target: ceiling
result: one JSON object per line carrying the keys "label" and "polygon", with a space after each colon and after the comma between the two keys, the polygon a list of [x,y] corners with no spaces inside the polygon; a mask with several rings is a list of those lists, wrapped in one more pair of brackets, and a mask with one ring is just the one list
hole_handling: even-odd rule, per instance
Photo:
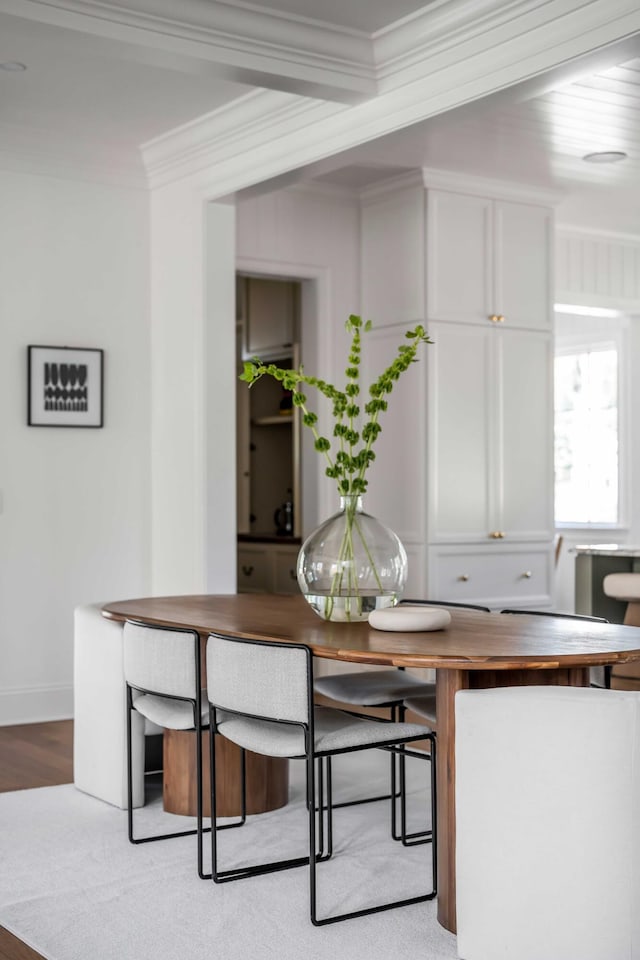
{"label": "ceiling", "polygon": [[[640,208],[640,43],[636,37],[562,70],[380,138],[308,169],[307,176],[344,187],[360,188],[403,171],[426,166],[540,185],[579,197],[591,193]],[[0,160],[46,154],[141,165],[140,145],[189,123],[254,90],[250,71],[216,70],[213,63],[176,55],[161,55],[123,41],[116,33],[66,27],[64,16],[46,23],[35,17],[33,0],[19,0],[9,5],[0,0],[0,63],[23,63],[27,70],[0,70]],[[245,16],[270,10],[270,25],[316,29],[340,42],[381,35],[391,24],[445,0],[313,0],[271,0],[269,5],[228,0],[221,5]],[[583,155],[600,150],[624,151],[629,157],[619,164],[585,164]],[[164,0],[164,9],[179,9],[184,0]],[[204,9],[215,0],[194,0]],[[282,89],[296,90],[290,78]],[[14,15],[24,4],[25,16]],[[277,89],[277,78],[267,82]]]}

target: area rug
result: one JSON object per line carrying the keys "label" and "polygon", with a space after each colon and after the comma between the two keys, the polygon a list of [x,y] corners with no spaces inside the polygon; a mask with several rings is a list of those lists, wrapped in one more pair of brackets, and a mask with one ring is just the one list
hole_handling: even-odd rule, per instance
{"label": "area rug", "polygon": [[[395,956],[408,960],[451,960],[457,956],[455,937],[438,925],[435,900],[315,929],[310,922],[308,910],[308,869],[304,867],[220,885],[197,878],[194,836],[134,846],[126,840],[126,813],[76,790],[70,785],[0,794],[0,923],[49,960],[209,960],[385,960]],[[335,811],[334,859],[318,867],[320,915],[354,909],[397,897],[418,895],[431,887],[429,846],[407,849],[389,839],[389,804],[379,802]],[[306,830],[302,763],[292,762],[290,802],[284,809],[250,818],[244,827],[219,834],[223,866],[305,854]],[[379,751],[335,760],[335,796],[343,799],[386,788],[389,758]],[[166,815],[158,798],[136,813],[141,832],[169,822],[172,830],[189,822]],[[425,816],[424,799],[427,777],[421,770],[424,780],[411,788],[410,809],[414,826]],[[426,768],[428,764],[414,761],[412,767]]]}

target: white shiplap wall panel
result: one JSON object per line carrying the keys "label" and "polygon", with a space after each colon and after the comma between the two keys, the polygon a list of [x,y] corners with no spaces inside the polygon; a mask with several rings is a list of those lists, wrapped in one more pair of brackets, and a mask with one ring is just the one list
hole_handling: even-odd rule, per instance
{"label": "white shiplap wall panel", "polygon": [[607,236],[559,228],[556,239],[556,301],[601,306],[611,306],[635,312],[640,309],[640,238]]}

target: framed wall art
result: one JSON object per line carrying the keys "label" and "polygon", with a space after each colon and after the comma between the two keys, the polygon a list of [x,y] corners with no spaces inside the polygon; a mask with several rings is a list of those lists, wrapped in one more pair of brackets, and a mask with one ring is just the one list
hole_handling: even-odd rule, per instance
{"label": "framed wall art", "polygon": [[28,426],[103,427],[103,349],[43,346],[28,346]]}

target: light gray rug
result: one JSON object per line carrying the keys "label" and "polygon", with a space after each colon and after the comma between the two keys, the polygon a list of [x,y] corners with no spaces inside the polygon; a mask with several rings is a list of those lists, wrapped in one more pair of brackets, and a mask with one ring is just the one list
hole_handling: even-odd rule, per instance
{"label": "light gray rug", "polygon": [[[311,926],[308,911],[308,871],[306,867],[220,885],[197,878],[194,836],[135,846],[126,840],[126,814],[67,785],[0,794],[0,923],[49,960],[212,960],[390,960],[450,960],[457,957],[455,937],[438,925],[434,901],[318,928]],[[320,916],[403,896],[415,895],[430,889],[430,847],[407,849],[389,839],[387,803],[377,803],[335,811],[334,858],[318,868]],[[285,809],[250,818],[245,827],[220,834],[223,866],[305,853],[306,827],[301,762],[292,763],[291,801]],[[335,799],[370,789],[385,789],[389,758],[380,752],[335,759]],[[141,830],[166,816],[157,801],[136,812]],[[426,781],[426,764],[414,762],[420,784]],[[412,815],[422,812],[415,804],[421,792],[412,791]],[[182,822],[170,816],[171,829]]]}

